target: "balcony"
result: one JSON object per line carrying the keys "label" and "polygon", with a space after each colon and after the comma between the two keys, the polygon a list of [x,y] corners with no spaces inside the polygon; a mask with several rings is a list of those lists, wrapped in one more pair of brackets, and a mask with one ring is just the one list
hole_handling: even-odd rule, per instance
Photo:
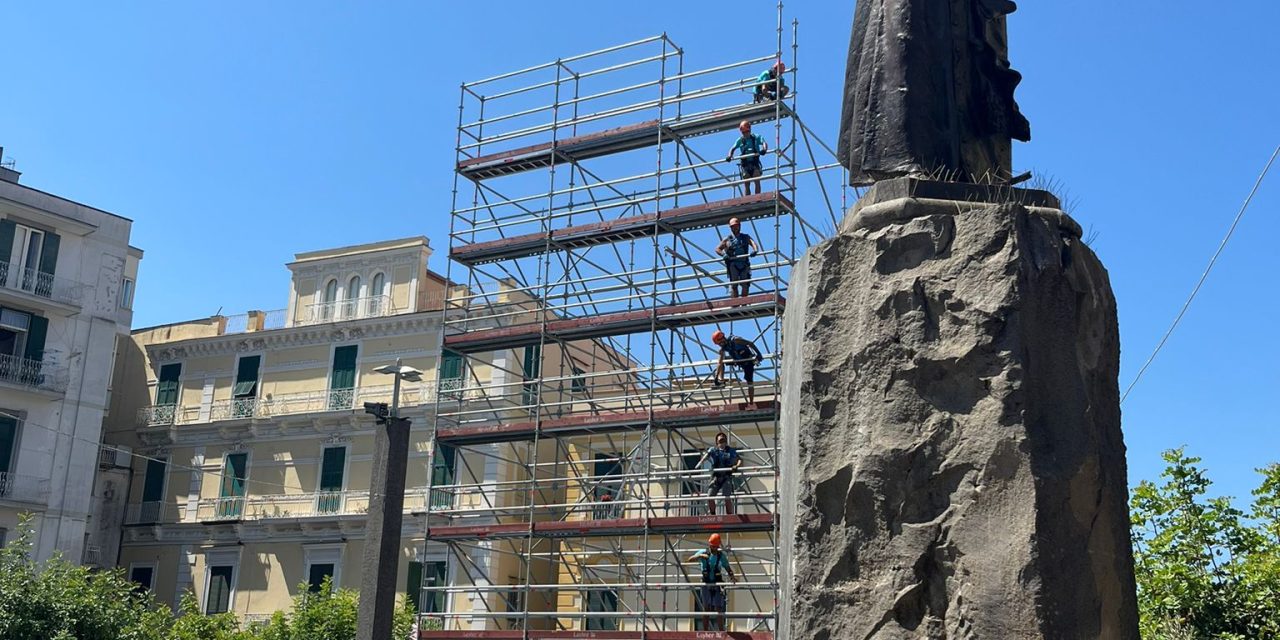
{"label": "balcony", "polygon": [[10,355],[0,355],[0,382],[22,387],[55,393],[65,393],[68,383],[69,371],[64,367],[54,366],[44,362]]}
{"label": "balcony", "polygon": [[59,277],[14,263],[0,262],[0,289],[7,291],[46,299],[72,307],[80,308],[87,285],[68,279]]}
{"label": "balcony", "polygon": [[[201,522],[258,521],[278,519],[321,518],[344,516],[365,516],[369,507],[369,491],[321,491],[312,493],[265,495],[252,495],[245,497],[202,498],[198,503],[196,519]],[[406,490],[403,509],[406,514],[426,512],[426,488]]]}
{"label": "balcony", "polygon": [[179,522],[183,520],[185,508],[178,505],[164,502],[153,501],[149,502],[134,503],[127,506],[124,523],[126,525],[142,525]]}
{"label": "balcony", "polygon": [[[390,402],[393,389],[392,384],[348,389],[272,395],[262,398],[246,398],[219,400],[206,405],[156,405],[140,409],[136,418],[139,426],[165,426],[250,418],[264,418],[329,411],[346,411],[361,407],[363,402]],[[402,384],[400,402],[405,408],[435,403],[432,383]]]}
{"label": "balcony", "polygon": [[0,500],[38,504],[46,504],[50,493],[49,483],[48,479],[19,475],[7,472],[0,472]]}
{"label": "balcony", "polygon": [[389,316],[397,313],[389,295],[379,295],[306,305],[300,311],[295,326],[300,326]]}

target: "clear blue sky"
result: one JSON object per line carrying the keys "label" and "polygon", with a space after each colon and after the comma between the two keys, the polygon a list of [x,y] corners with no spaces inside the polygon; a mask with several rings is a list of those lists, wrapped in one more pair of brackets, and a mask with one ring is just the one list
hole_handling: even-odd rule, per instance
{"label": "clear blue sky", "polygon": [[[11,2],[0,5],[0,51],[4,57],[0,115],[0,142],[24,174],[22,182],[135,219],[133,243],[146,251],[137,296],[136,326],[286,305],[287,272],[282,265],[297,251],[421,234],[445,245],[459,82],[667,31],[697,66],[748,57],[773,42],[773,4],[739,0],[735,2],[139,2],[121,3]],[[1076,203],[1074,210],[1110,271],[1120,306],[1123,386],[1129,382],[1176,312],[1280,136],[1279,3],[1269,0],[1222,3],[1079,0],[1071,2],[1025,2],[1011,20],[1012,61],[1026,78],[1017,96],[1033,127],[1033,142],[1015,148],[1015,163],[1061,180]],[[1221,492],[1245,497],[1256,483],[1252,468],[1280,459],[1280,423],[1273,405],[1280,392],[1280,348],[1277,344],[1280,178],[1279,170],[1269,180],[1183,325],[1123,409],[1132,479],[1155,477],[1161,449],[1184,444],[1206,460]],[[800,19],[801,113],[826,139],[834,140],[853,1],[791,2],[787,16]],[[443,249],[431,263],[443,271]]]}

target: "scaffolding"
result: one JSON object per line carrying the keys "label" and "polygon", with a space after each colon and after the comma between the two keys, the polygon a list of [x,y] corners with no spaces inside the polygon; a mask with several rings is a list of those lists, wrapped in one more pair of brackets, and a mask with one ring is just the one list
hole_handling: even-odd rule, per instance
{"label": "scaffolding", "polygon": [[[739,581],[728,586],[727,638],[772,638],[777,600],[777,389],[781,321],[791,267],[804,247],[831,233],[847,203],[843,170],[797,114],[797,23],[791,22],[786,99],[756,98],[759,70],[784,59],[782,10],[779,3],[775,52],[744,60],[688,71],[684,51],[664,34],[461,85],[459,109],[442,357],[463,365],[443,365],[432,437],[432,470],[424,557],[444,551],[449,577],[422,583],[422,600],[439,604],[420,614],[420,638],[710,638],[716,616],[698,610],[699,570],[688,558],[719,531]],[[752,390],[726,372],[725,385],[712,380],[719,354],[708,338],[715,328],[753,341],[764,355]],[[730,298],[725,259],[714,252],[727,221],[736,216],[761,249],[752,258],[749,294]],[[743,120],[770,130],[759,191],[751,194],[724,156]],[[734,475],[732,499],[705,495],[711,471],[699,464],[717,432],[726,432],[744,463]],[[800,216],[802,207],[818,212],[822,229]]]}

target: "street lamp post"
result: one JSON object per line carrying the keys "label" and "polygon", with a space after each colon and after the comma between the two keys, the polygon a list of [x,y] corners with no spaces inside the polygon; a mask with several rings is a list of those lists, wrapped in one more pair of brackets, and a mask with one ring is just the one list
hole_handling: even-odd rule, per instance
{"label": "street lamp post", "polygon": [[375,372],[394,376],[392,400],[390,408],[384,403],[364,403],[365,411],[375,416],[375,437],[357,626],[357,640],[390,640],[395,608],[396,586],[395,582],[400,554],[404,499],[409,441],[410,419],[398,417],[401,381],[420,382],[422,371],[403,365],[398,358],[396,364],[375,368]]}

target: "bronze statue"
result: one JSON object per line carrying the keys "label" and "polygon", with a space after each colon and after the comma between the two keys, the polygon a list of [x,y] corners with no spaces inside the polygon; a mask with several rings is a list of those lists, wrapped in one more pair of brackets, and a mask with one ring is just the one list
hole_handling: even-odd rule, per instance
{"label": "bronze statue", "polygon": [[1009,66],[1005,16],[1017,9],[1010,0],[857,0],[847,67],[838,159],[850,171],[850,184],[864,185],[888,178],[910,175],[969,182],[1006,183],[1012,178],[1011,139],[1030,141],[1030,127],[1013,98],[1022,76]]}

